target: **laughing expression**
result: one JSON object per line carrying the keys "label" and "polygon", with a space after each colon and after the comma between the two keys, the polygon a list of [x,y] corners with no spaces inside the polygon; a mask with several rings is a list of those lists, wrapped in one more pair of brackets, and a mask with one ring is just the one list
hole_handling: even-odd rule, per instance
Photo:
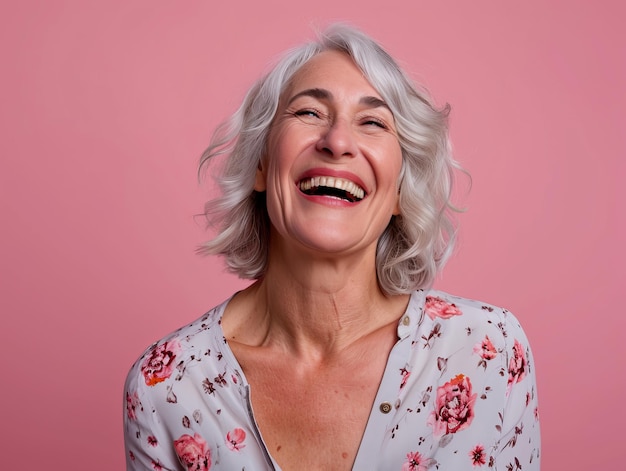
{"label": "laughing expression", "polygon": [[255,190],[266,192],[267,210],[272,221],[272,239],[327,254],[365,250],[375,254],[376,242],[394,214],[398,214],[398,182],[402,159],[393,116],[385,102],[347,55],[334,51],[326,51],[315,56],[296,73],[281,98],[268,140],[268,150],[257,173]]}

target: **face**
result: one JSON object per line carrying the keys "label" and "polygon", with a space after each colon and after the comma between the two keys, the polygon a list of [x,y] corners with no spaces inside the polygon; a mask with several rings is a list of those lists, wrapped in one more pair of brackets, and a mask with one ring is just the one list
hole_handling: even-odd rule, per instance
{"label": "face", "polygon": [[377,241],[394,214],[398,214],[398,182],[402,158],[392,114],[380,95],[370,84],[348,56],[340,52],[326,51],[315,56],[296,73],[280,102],[269,136],[267,155],[263,158],[257,174],[255,190],[266,192],[267,209],[272,223],[272,244],[294,244],[322,254],[337,254],[364,251],[374,254]]}

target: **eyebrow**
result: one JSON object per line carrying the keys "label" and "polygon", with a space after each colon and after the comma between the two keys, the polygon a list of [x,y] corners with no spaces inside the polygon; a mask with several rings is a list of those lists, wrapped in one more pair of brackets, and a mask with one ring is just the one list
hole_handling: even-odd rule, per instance
{"label": "eyebrow", "polygon": [[[325,89],[313,88],[301,91],[289,99],[288,104],[289,105],[297,99],[304,96],[308,96],[320,100],[332,100],[333,96],[331,92]],[[367,106],[371,108],[383,107],[387,109],[391,112],[391,110],[384,100],[373,96],[364,96],[360,98],[359,103]]]}
{"label": "eyebrow", "polygon": [[317,88],[313,88],[311,89],[307,89],[300,92],[295,95],[289,99],[288,104],[289,105],[294,101],[300,97],[307,96],[321,100],[325,100],[332,99],[332,94],[328,90]]}
{"label": "eyebrow", "polygon": [[385,101],[379,98],[372,96],[364,96],[358,101],[362,104],[367,105],[372,108],[381,107],[387,108],[390,112],[391,110],[390,108]]}

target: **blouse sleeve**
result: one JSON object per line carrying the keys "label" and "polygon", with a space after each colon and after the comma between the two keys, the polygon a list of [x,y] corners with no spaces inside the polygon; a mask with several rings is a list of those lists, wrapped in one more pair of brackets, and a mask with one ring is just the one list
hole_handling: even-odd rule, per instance
{"label": "blouse sleeve", "polygon": [[506,387],[503,411],[498,413],[500,422],[496,427],[501,432],[498,440],[493,446],[490,465],[496,470],[514,471],[518,470],[531,471],[540,471],[540,432],[538,412],[536,378],[532,353],[526,336],[518,322],[511,314],[504,334],[505,346],[505,367]]}
{"label": "blouse sleeve", "polygon": [[157,405],[166,401],[166,397],[161,398],[161,389],[147,384],[140,367],[141,358],[130,371],[127,377],[124,390],[124,436],[126,456],[126,467],[128,471],[141,471],[145,470],[158,471],[172,471],[182,469],[171,445],[172,441],[171,435],[165,427]]}

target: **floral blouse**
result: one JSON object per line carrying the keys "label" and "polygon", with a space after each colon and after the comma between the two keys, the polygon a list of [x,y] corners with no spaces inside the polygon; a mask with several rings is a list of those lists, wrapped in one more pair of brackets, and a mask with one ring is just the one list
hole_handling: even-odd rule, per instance
{"label": "floral blouse", "polygon": [[[354,470],[450,471],[469,470],[534,471],[540,467],[540,439],[534,366],[528,341],[516,318],[508,310],[438,292],[417,290],[413,293],[406,311],[397,324],[398,341],[391,351],[354,464]],[[265,446],[256,424],[250,400],[250,388],[238,362],[229,348],[220,325],[226,302],[149,347],[133,366],[126,380],[124,422],[127,470],[280,470]]]}

